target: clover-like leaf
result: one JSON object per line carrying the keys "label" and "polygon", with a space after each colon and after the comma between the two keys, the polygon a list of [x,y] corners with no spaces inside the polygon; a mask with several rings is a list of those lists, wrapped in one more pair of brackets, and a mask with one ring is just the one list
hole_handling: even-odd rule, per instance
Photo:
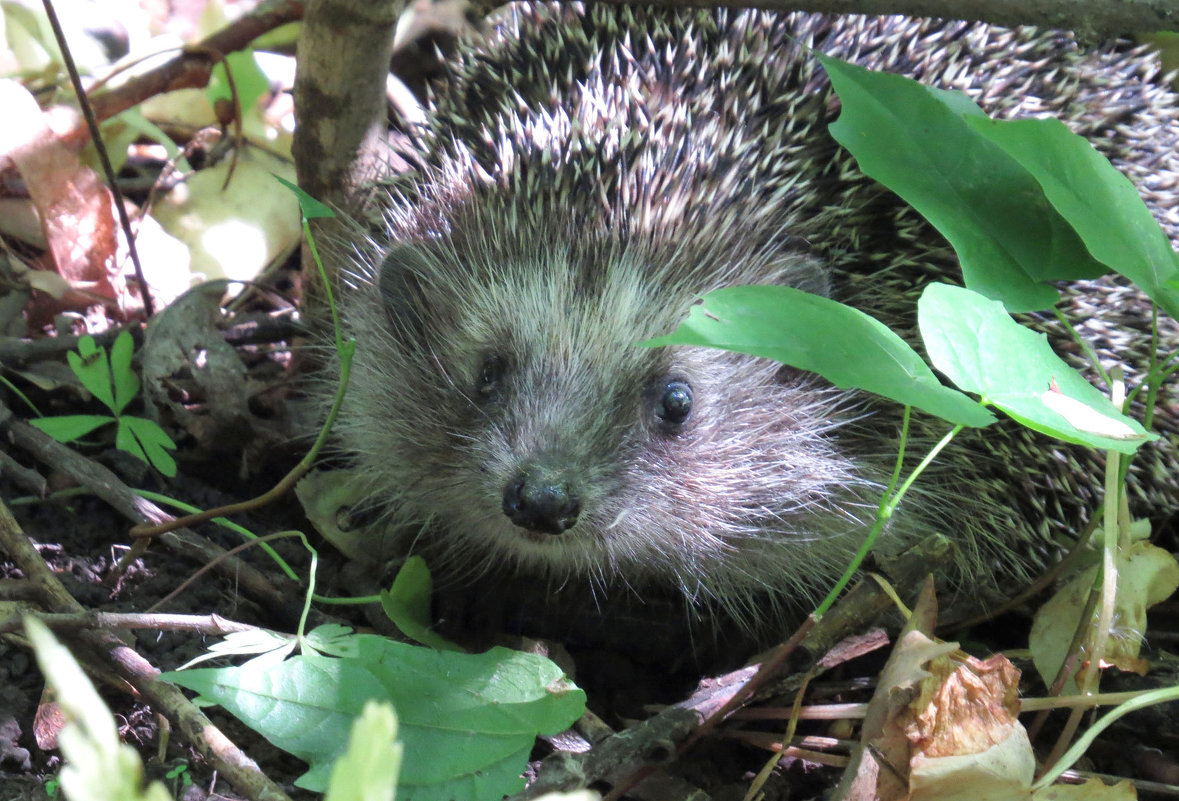
{"label": "clover-like leaf", "polygon": [[111,373],[106,349],[98,346],[94,338],[90,336],[84,336],[79,339],[78,350],[67,352],[67,360],[71,369],[88,391],[110,409],[115,410],[115,402],[112,390]]}
{"label": "clover-like leaf", "polygon": [[29,420],[30,424],[47,434],[59,442],[66,443],[74,441],[90,433],[101,426],[116,422],[116,418],[106,415],[67,415],[54,417],[45,417]]}
{"label": "clover-like leaf", "polygon": [[112,411],[117,415],[121,415],[129,402],[138,394],[140,387],[140,380],[131,367],[131,363],[134,347],[133,339],[130,333],[125,330],[118,335],[110,351],[110,366],[114,389]]}
{"label": "clover-like leaf", "polygon": [[116,436],[116,446],[153,466],[163,474],[170,477],[175,476],[177,471],[176,462],[167,451],[177,449],[176,445],[164,430],[153,421],[143,418],[131,416],[118,417],[118,428]]}

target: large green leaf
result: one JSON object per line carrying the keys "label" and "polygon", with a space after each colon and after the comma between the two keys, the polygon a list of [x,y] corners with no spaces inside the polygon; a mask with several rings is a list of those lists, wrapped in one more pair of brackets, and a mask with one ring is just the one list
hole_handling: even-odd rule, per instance
{"label": "large green leaf", "polygon": [[1179,291],[1169,283],[1179,274],[1179,262],[1168,238],[1128,178],[1121,173],[1085,139],[1072,133],[1057,119],[1035,119],[1000,122],[972,117],[966,121],[977,131],[1002,148],[1032,174],[1053,206],[1076,230],[1089,252],[1099,261],[1130,279],[1173,317],[1179,318]]}
{"label": "large green leaf", "polygon": [[1096,277],[1107,269],[1091,256],[1076,233],[1052,207],[1034,177],[1012,157],[978,130],[986,115],[964,95],[926,87],[901,75],[873,72],[825,55],[818,55],[840,97],[843,112],[830,127],[831,135],[854,155],[862,171],[891,189],[914,207],[952,243],[961,263],[966,285],[1005,304],[1012,312],[1045,309],[1055,304],[1058,291],[1042,282]]}
{"label": "large green leaf", "polygon": [[477,655],[442,652],[362,634],[352,640],[351,658],[333,658],[310,653],[279,663],[170,673],[164,677],[220,704],[277,746],[307,761],[313,768],[296,783],[310,790],[323,790],[332,761],[343,751],[350,723],[369,699],[388,700],[396,708],[405,755],[397,796],[401,801],[430,801],[498,799],[523,787],[521,775],[536,734],[561,732],[583,713],[585,694],[570,683],[556,665],[541,656],[499,648]]}
{"label": "large green leaf", "polygon": [[920,330],[931,362],[961,389],[978,394],[1026,426],[1066,441],[1130,454],[1150,437],[1138,422],[1121,414],[1114,404],[1053,352],[1045,336],[1019,325],[1001,305],[967,289],[932,283],[924,292],[918,304]]}
{"label": "large green leaf", "polygon": [[721,289],[705,295],[702,303],[691,308],[689,316],[672,334],[647,341],[644,345],[704,345],[768,358],[819,374],[838,387],[862,389],[926,411],[950,421],[976,427],[989,425],[995,419],[988,411],[967,396],[941,384],[918,353],[884,325],[863,312],[830,299],[782,286],[750,286]]}

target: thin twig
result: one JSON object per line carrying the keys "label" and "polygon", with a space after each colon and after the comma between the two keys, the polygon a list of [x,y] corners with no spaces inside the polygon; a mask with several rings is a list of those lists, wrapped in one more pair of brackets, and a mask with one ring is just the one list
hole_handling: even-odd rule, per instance
{"label": "thin twig", "polygon": [[[193,746],[209,759],[219,773],[224,776],[241,792],[258,801],[290,801],[289,797],[270,779],[173,685],[158,680],[158,670],[111,632],[88,631],[79,633],[78,640],[102,656],[108,668],[112,668],[154,708],[167,716]],[[5,505],[0,501],[0,546],[37,590],[42,605],[54,614],[86,615],[85,608],[75,600],[45,564]]]}
{"label": "thin twig", "polygon": [[[61,631],[81,629],[144,629],[158,631],[182,631],[212,636],[221,636],[229,633],[260,630],[258,626],[233,621],[215,614],[207,615],[193,615],[150,613],[126,613],[84,612],[80,613],[61,613],[39,614],[38,618],[54,631]],[[18,632],[22,630],[21,616],[14,616],[0,622],[0,633]]]}
{"label": "thin twig", "polygon": [[[129,488],[110,470],[57,442],[40,430],[19,420],[11,420],[7,426],[11,442],[88,489],[134,523],[155,522],[173,519],[167,513]],[[278,578],[273,581],[256,568],[238,559],[218,561],[218,570],[251,596],[272,609],[284,609],[291,598],[301,595],[294,585]],[[187,529],[162,535],[159,540],[170,549],[198,563],[214,562],[225,551]],[[0,401],[0,417],[6,408]]]}
{"label": "thin twig", "polygon": [[84,89],[75,63],[51,0],[43,0],[43,4],[85,120],[97,153],[120,220],[120,224],[125,236],[139,286],[146,316],[150,318],[154,312],[150,290],[143,272],[125,203],[99,129],[98,121]]}

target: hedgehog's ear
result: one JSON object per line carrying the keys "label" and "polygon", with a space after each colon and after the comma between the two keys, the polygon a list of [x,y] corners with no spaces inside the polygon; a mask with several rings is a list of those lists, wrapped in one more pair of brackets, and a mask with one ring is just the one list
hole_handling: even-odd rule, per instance
{"label": "hedgehog's ear", "polygon": [[427,258],[420,250],[410,245],[396,243],[386,254],[381,264],[377,279],[377,284],[382,303],[395,329],[407,333],[412,341],[423,342],[426,334],[424,312],[428,303],[426,277],[429,272]]}

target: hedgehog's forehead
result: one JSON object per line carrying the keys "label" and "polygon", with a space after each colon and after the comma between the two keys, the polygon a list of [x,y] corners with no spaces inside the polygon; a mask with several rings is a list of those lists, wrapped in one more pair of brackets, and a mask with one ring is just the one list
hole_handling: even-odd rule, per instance
{"label": "hedgehog's forehead", "polygon": [[588,255],[569,250],[539,248],[527,254],[484,255],[491,260],[472,271],[470,292],[465,293],[465,325],[474,339],[506,339],[527,344],[533,352],[566,353],[573,360],[588,354],[607,360],[638,342],[670,330],[686,315],[697,294],[689,288],[671,283],[641,259],[615,254]]}

